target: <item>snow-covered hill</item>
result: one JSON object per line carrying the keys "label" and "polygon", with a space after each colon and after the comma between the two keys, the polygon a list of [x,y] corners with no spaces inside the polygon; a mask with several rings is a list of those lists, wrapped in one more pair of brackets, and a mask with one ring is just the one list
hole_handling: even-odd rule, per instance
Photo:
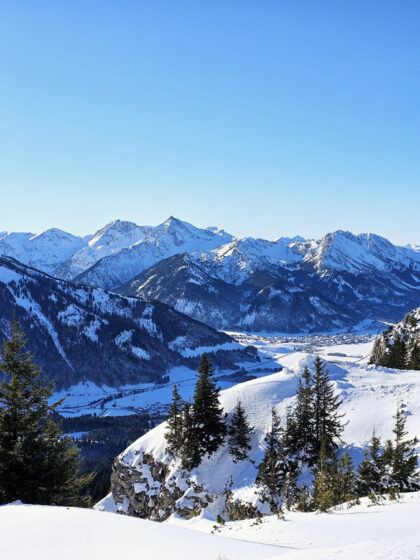
{"label": "snow-covered hill", "polygon": [[[272,406],[276,408],[281,418],[285,418],[286,412],[294,405],[298,378],[305,365],[313,367],[314,354],[294,349],[294,343],[260,340],[260,352],[272,357],[285,368],[277,373],[240,384],[221,392],[221,402],[229,418],[239,399],[244,406],[250,423],[254,428],[251,444],[250,460],[234,463],[225,445],[209,458],[204,458],[200,465],[187,474],[166,453],[165,424],[159,425],[131,445],[117,458],[112,479],[113,498],[108,497],[102,505],[107,509],[162,521],[176,515],[186,519],[202,514],[215,520],[218,514],[231,519],[255,515],[259,511],[267,514],[266,505],[261,503],[255,481],[258,465],[262,460],[264,435],[270,424]],[[417,371],[394,371],[367,365],[372,342],[354,345],[336,344],[317,348],[318,353],[327,361],[331,379],[344,402],[341,407],[347,421],[343,435],[343,448],[349,451],[357,465],[361,461],[364,448],[371,437],[373,429],[383,439],[392,437],[393,417],[398,407],[402,407],[407,418],[407,428],[411,437],[420,434],[420,416],[418,410],[420,399],[420,378]],[[252,338],[253,342],[258,344],[258,339]]]}
{"label": "snow-covered hill", "polygon": [[236,343],[228,336],[190,318],[159,302],[144,302],[137,299],[127,298],[97,288],[79,287],[23,265],[12,259],[3,257],[0,261],[0,338],[9,337],[9,321],[14,317],[21,323],[28,338],[29,349],[35,354],[36,362],[42,366],[45,374],[56,380],[58,388],[68,387],[77,383],[90,381],[99,385],[118,386],[131,384],[159,382],[170,368],[183,365],[195,369],[203,347],[214,354],[215,363],[224,367],[231,367],[236,363],[256,360],[255,352]]}
{"label": "snow-covered hill", "polygon": [[284,521],[274,517],[266,518],[258,525],[253,521],[231,522],[217,528],[216,535],[205,534],[214,531],[214,521],[197,518],[187,523],[174,520],[169,524],[160,524],[144,520],[90,510],[42,506],[11,505],[0,507],[0,523],[3,535],[0,541],[0,557],[6,560],[22,560],[28,558],[47,560],[114,560],[118,558],[140,558],[147,560],[285,560],[418,560],[420,546],[418,523],[420,512],[420,492],[402,495],[399,502],[386,502],[380,505],[370,506],[365,499],[359,506],[330,513],[288,513]]}

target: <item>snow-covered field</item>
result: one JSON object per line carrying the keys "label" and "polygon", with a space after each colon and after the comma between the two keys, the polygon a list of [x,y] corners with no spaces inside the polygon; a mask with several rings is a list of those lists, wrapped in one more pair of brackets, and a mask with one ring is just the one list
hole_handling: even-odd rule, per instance
{"label": "snow-covered field", "polygon": [[11,505],[0,507],[0,558],[7,560],[113,560],[117,558],[138,558],[144,560],[350,560],[418,560],[420,556],[420,492],[402,495],[399,502],[387,502],[372,507],[365,498],[360,505],[324,514],[291,512],[283,520],[274,516],[265,518],[258,524],[250,520],[230,523],[214,528],[214,522],[204,519],[192,520],[180,526],[176,519],[164,524],[114,514],[82,509],[39,506]]}

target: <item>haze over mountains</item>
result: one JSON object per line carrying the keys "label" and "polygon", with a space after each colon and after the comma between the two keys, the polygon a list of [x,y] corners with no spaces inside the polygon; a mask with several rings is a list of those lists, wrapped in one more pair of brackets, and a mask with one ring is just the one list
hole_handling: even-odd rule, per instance
{"label": "haze over mountains", "polygon": [[217,228],[202,229],[172,217],[156,227],[137,225],[131,222],[116,220],[85,239],[53,228],[39,235],[13,233],[0,236],[0,254],[9,256],[62,279],[117,291],[123,295],[150,300],[160,300],[197,319],[220,329],[293,332],[329,330],[353,327],[366,319],[392,321],[401,319],[405,312],[418,305],[420,292],[420,252],[415,245],[403,247],[395,246],[384,238],[373,234],[354,234],[342,231],[329,233],[319,240],[306,240],[302,238],[280,238],[274,241],[250,238],[239,239]]}

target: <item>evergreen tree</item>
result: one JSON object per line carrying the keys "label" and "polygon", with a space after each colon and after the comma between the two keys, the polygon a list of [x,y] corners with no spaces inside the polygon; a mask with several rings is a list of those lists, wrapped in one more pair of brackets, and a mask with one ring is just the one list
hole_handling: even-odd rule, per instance
{"label": "evergreen tree", "polygon": [[11,324],[11,339],[4,341],[0,351],[0,369],[5,373],[5,378],[0,385],[0,504],[20,500],[26,503],[49,504],[87,504],[88,498],[81,498],[81,492],[92,479],[93,475],[78,478],[79,461],[79,451],[71,438],[64,437],[60,428],[60,423],[53,420],[52,415],[63,400],[49,405],[49,400],[53,394],[53,383],[48,383],[41,375],[41,369],[36,366],[30,353],[24,350],[26,339],[18,322],[14,320]]}
{"label": "evergreen tree", "polygon": [[278,508],[281,491],[283,487],[283,481],[281,478],[282,471],[279,467],[279,458],[281,451],[281,434],[280,419],[274,407],[271,410],[271,426],[264,439],[265,446],[265,450],[263,459],[258,467],[258,472],[256,481],[259,485],[264,487],[264,498],[269,502],[272,509],[275,510]]}
{"label": "evergreen tree", "polygon": [[353,500],[357,497],[357,479],[353,461],[347,451],[337,462],[337,470],[334,483],[334,500],[335,504],[339,504]]}
{"label": "evergreen tree", "polygon": [[189,470],[198,466],[201,459],[199,448],[199,443],[197,437],[197,432],[195,428],[194,420],[192,414],[192,405],[189,403],[185,403],[182,414],[182,444],[180,450],[181,464],[182,468]]}
{"label": "evergreen tree", "polygon": [[273,511],[278,511],[280,504],[280,500],[286,474],[284,467],[284,461],[282,445],[282,433],[279,416],[273,406],[271,417],[271,427],[264,439],[266,447],[263,459],[258,468],[258,472],[256,482],[264,488],[263,493],[263,499],[269,502],[270,506]]}
{"label": "evergreen tree", "polygon": [[214,378],[214,371],[208,359],[206,354],[203,354],[201,360],[198,371],[199,373],[195,387],[192,414],[194,422],[195,437],[198,442],[200,457],[206,454],[211,454],[216,451],[223,442],[226,434],[226,426],[223,411],[219,402],[220,389],[216,385]]}
{"label": "evergreen tree", "polygon": [[420,346],[418,342],[414,342],[409,352],[409,357],[407,367],[412,370],[420,370]]}
{"label": "evergreen tree", "polygon": [[327,443],[326,438],[323,438],[317,465],[316,466],[313,471],[314,476],[313,489],[311,504],[312,509],[324,512],[336,504],[336,500],[334,492],[337,474],[337,462],[334,454],[332,454]]}
{"label": "evergreen tree", "polygon": [[246,418],[245,411],[239,400],[233,412],[230,426],[228,430],[229,437],[228,441],[229,447],[229,451],[232,456],[235,463],[239,461],[247,459],[248,453],[251,449],[250,443],[250,434],[254,431],[249,425]]}
{"label": "evergreen tree", "polygon": [[364,452],[364,458],[359,466],[357,476],[357,492],[359,496],[379,495],[386,491],[385,474],[386,476],[386,457],[381,447],[380,439],[376,436],[375,432],[373,432],[369,448],[369,450]]}
{"label": "evergreen tree", "polygon": [[314,442],[313,409],[312,399],[313,397],[312,382],[312,378],[309,368],[305,367],[302,375],[299,380],[297,395],[297,403],[294,415],[294,433],[289,435],[289,440],[293,435],[295,451],[298,460],[302,463],[311,464]]}
{"label": "evergreen tree", "polygon": [[338,396],[334,394],[334,390],[332,385],[329,380],[328,372],[325,365],[317,355],[314,363],[315,367],[312,390],[313,416],[313,431],[312,460],[315,461],[320,454],[322,444],[325,446],[327,455],[331,456],[337,447],[340,436],[344,428],[341,420],[343,415],[338,414],[337,410],[342,403]]}
{"label": "evergreen tree", "polygon": [[409,439],[405,439],[407,432],[405,428],[406,423],[406,419],[400,407],[394,416],[395,420],[395,425],[393,430],[394,436],[394,444],[392,450],[392,456],[390,473],[391,485],[399,491],[413,491],[420,489],[420,483],[417,471],[417,463],[416,446],[418,442],[417,438]]}
{"label": "evergreen tree", "polygon": [[174,457],[178,456],[182,446],[183,440],[183,422],[182,418],[183,402],[178,390],[178,386],[174,383],[171,404],[169,408],[167,422],[168,426],[165,435],[167,443],[166,451]]}

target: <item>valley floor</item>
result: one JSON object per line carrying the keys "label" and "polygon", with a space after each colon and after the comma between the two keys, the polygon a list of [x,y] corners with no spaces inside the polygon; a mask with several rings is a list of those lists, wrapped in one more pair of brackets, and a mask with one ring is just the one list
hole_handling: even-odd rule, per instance
{"label": "valley floor", "polygon": [[402,495],[399,502],[387,502],[372,506],[366,498],[360,504],[349,509],[339,508],[328,514],[287,512],[284,520],[274,516],[265,518],[258,524],[251,520],[227,523],[216,528],[216,535],[204,534],[215,531],[213,522],[202,517],[187,522],[175,519],[163,524],[99,511],[42,506],[12,505],[0,507],[0,558],[7,560],[23,560],[29,558],[48,560],[111,560],[134,557],[146,560],[350,560],[418,560],[420,556],[420,492]]}

